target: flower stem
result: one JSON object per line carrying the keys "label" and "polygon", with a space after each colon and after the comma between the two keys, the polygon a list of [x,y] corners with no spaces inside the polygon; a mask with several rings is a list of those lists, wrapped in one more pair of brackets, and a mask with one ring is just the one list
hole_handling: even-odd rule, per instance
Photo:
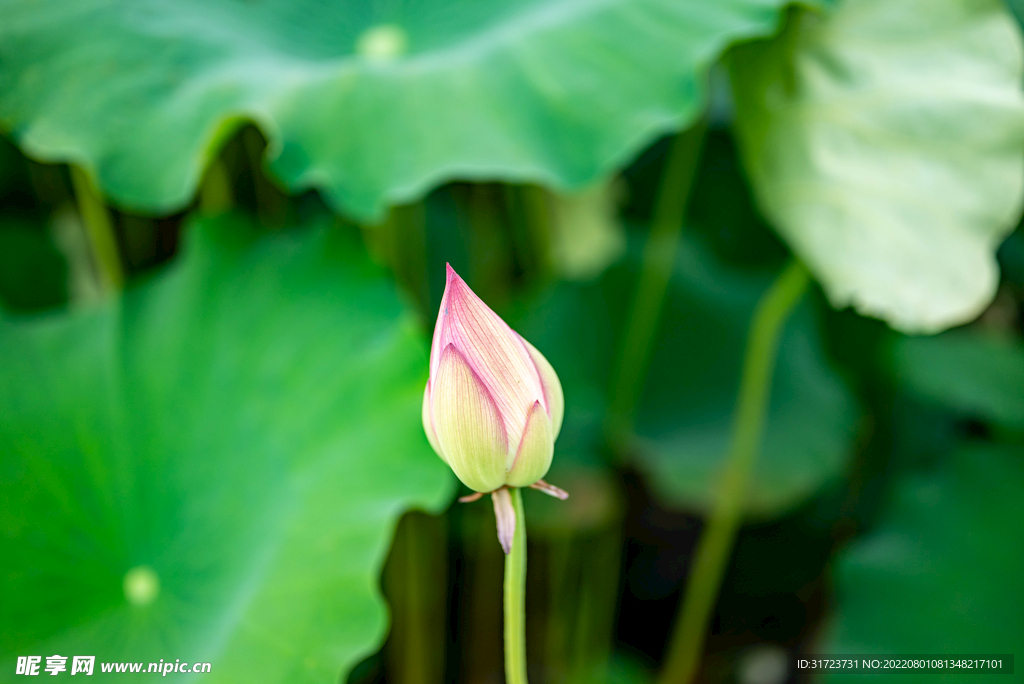
{"label": "flower stem", "polygon": [[510,488],[516,519],[516,524],[511,551],[505,558],[504,601],[504,629],[506,684],[527,684],[526,654],[525,645],[525,592],[526,570],[526,524],[520,488]]}
{"label": "flower stem", "polygon": [[70,173],[76,201],[89,241],[96,270],[104,291],[119,291],[124,284],[124,273],[116,236],[111,218],[95,186],[84,170],[75,165],[71,165]]}
{"label": "flower stem", "polygon": [[199,189],[199,208],[201,213],[208,216],[217,216],[230,210],[234,204],[231,179],[223,159],[215,158],[209,163]]}
{"label": "flower stem", "polygon": [[696,175],[707,127],[706,119],[702,119],[688,130],[678,135],[672,144],[661,180],[649,234],[643,249],[637,288],[616,365],[612,372],[606,433],[613,446],[632,430],[634,408],[639,395],[673,265],[688,201]]}
{"label": "flower stem", "polygon": [[398,684],[436,684],[444,680],[445,652],[445,589],[447,577],[447,557],[443,552],[447,547],[447,534],[444,519],[412,510],[401,518],[384,574],[384,584],[392,610],[392,629],[384,652],[389,681]]}
{"label": "flower stem", "polygon": [[794,259],[759,300],[751,321],[733,424],[731,443],[715,502],[701,535],[683,601],[682,610],[670,639],[666,661],[659,680],[660,684],[690,684],[697,670],[703,650],[708,622],[716,601],[733,544],[740,525],[749,481],[760,447],[780,335],[786,321],[808,286],[809,274],[800,262]]}

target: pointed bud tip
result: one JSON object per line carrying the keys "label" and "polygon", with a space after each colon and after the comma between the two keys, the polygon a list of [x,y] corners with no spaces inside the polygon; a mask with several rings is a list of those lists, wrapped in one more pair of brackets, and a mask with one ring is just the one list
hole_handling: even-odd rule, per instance
{"label": "pointed bud tip", "polygon": [[[446,281],[444,294],[447,302],[448,297],[453,297],[460,300],[464,299],[466,296],[465,290],[471,290],[458,273],[446,261]],[[444,307],[442,310],[443,314],[447,315],[447,311]]]}

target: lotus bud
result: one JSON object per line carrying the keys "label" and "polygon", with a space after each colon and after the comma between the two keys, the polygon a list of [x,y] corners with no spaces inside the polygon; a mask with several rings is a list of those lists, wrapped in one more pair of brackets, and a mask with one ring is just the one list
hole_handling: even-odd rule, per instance
{"label": "lotus bud", "polygon": [[565,492],[541,480],[551,465],[554,442],[561,428],[565,401],[557,374],[541,353],[513,330],[477,296],[449,265],[446,285],[433,335],[429,374],[423,400],[423,425],[431,446],[465,485],[478,493],[464,499],[474,500],[486,493],[492,493],[498,521],[499,539],[508,554],[516,521],[506,487],[532,487],[563,499]]}

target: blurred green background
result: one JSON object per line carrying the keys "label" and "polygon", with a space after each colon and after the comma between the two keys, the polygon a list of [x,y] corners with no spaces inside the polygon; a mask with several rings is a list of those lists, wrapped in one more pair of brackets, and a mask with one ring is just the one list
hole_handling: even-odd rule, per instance
{"label": "blurred green background", "polygon": [[[781,324],[751,478],[737,503],[743,519],[712,601],[694,681],[756,684],[833,680],[793,668],[794,659],[822,653],[1024,654],[1024,228],[1024,50],[1017,4],[991,0],[650,0],[112,1],[0,0],[0,673],[13,679],[18,656],[95,655],[98,662],[210,661],[210,674],[169,674],[179,680],[422,684],[502,682],[501,556],[489,503],[455,504],[464,489],[430,449],[419,421],[429,342],[449,262],[480,296],[550,360],[565,387],[566,417],[547,480],[571,492],[566,503],[528,492],[527,645],[531,680],[542,682],[682,682],[669,666],[679,645],[672,639],[702,532],[723,496],[722,476],[738,429],[735,407],[760,303],[789,263],[803,263],[812,284]],[[871,680],[968,682],[978,674],[874,675]]]}

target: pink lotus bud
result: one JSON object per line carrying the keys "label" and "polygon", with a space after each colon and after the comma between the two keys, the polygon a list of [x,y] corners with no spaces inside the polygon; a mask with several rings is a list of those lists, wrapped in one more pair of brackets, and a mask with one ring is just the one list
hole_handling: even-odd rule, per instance
{"label": "pink lotus bud", "polygon": [[540,481],[551,465],[554,443],[563,421],[564,401],[561,385],[551,365],[533,346],[514,331],[477,296],[449,265],[446,286],[434,332],[430,358],[430,371],[423,402],[423,425],[432,447],[466,486],[478,492],[493,492],[505,486],[522,487],[533,485],[557,496],[565,493]]}

